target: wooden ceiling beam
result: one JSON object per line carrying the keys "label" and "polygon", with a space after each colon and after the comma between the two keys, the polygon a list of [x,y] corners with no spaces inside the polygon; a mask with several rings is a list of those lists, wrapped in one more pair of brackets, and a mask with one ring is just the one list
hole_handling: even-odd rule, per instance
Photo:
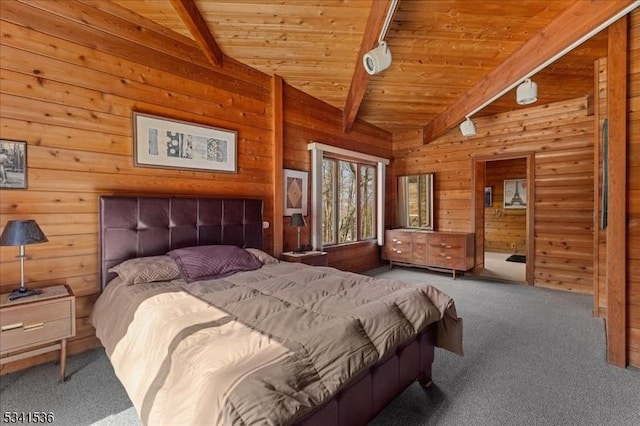
{"label": "wooden ceiling beam", "polygon": [[199,11],[194,0],[171,0],[172,5],[195,39],[211,64],[217,67],[222,67],[224,55],[217,43],[201,13]]}
{"label": "wooden ceiling beam", "polygon": [[468,114],[502,93],[508,87],[512,87],[538,68],[548,62],[588,34],[636,2],[636,0],[590,0],[586,1],[577,1],[512,54],[503,62],[487,74],[473,87],[460,97],[443,112],[426,125],[423,130],[423,143],[429,143],[460,123]]}
{"label": "wooden ceiling beam", "polygon": [[392,4],[392,0],[386,0],[382,1],[373,1],[365,28],[361,45],[357,58],[356,64],[349,91],[345,104],[343,115],[343,128],[345,132],[349,131],[355,121],[357,114],[366,91],[370,76],[365,70],[362,61],[363,56],[370,50],[377,46],[379,36],[383,27],[388,11]]}

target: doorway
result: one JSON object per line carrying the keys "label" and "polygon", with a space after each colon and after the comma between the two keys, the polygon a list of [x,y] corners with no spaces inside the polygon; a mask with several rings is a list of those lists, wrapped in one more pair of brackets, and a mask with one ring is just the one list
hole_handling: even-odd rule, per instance
{"label": "doorway", "polygon": [[533,284],[534,265],[533,212],[533,179],[533,154],[496,156],[483,158],[479,157],[474,159],[474,200],[476,247],[476,266],[474,273],[479,276],[503,281]]}

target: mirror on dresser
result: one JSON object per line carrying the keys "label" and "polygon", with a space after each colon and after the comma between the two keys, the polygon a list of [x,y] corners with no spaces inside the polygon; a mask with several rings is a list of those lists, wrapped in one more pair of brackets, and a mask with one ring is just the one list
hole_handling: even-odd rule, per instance
{"label": "mirror on dresser", "polygon": [[417,175],[399,176],[397,192],[398,196],[397,200],[398,212],[398,226],[402,228],[417,228],[427,230],[434,230],[433,203],[433,191],[434,173],[426,173]]}

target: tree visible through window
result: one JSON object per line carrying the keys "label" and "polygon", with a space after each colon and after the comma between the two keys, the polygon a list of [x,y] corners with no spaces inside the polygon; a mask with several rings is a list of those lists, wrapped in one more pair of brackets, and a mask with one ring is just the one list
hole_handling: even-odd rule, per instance
{"label": "tree visible through window", "polygon": [[360,240],[376,238],[376,167],[351,161],[324,157],[323,162],[322,178],[323,236],[323,245],[347,243]]}

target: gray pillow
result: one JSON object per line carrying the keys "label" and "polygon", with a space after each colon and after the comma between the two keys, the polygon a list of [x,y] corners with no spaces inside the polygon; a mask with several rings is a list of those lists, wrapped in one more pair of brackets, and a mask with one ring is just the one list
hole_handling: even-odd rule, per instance
{"label": "gray pillow", "polygon": [[172,258],[176,261],[183,278],[188,282],[192,282],[198,280],[215,279],[230,275],[237,272],[254,270],[259,268],[263,265],[257,257],[240,247],[227,245],[212,245],[208,246],[202,246],[182,248],[173,250],[167,253]]}
{"label": "gray pillow", "polygon": [[276,264],[280,262],[275,258],[267,253],[259,249],[253,248],[245,248],[245,250],[256,256],[260,261],[263,265],[267,265]]}
{"label": "gray pillow", "polygon": [[175,279],[180,278],[180,271],[175,261],[171,257],[164,255],[159,256],[153,256],[129,259],[109,269],[109,272],[117,273],[124,282],[125,285],[132,285],[160,281],[169,281]]}

